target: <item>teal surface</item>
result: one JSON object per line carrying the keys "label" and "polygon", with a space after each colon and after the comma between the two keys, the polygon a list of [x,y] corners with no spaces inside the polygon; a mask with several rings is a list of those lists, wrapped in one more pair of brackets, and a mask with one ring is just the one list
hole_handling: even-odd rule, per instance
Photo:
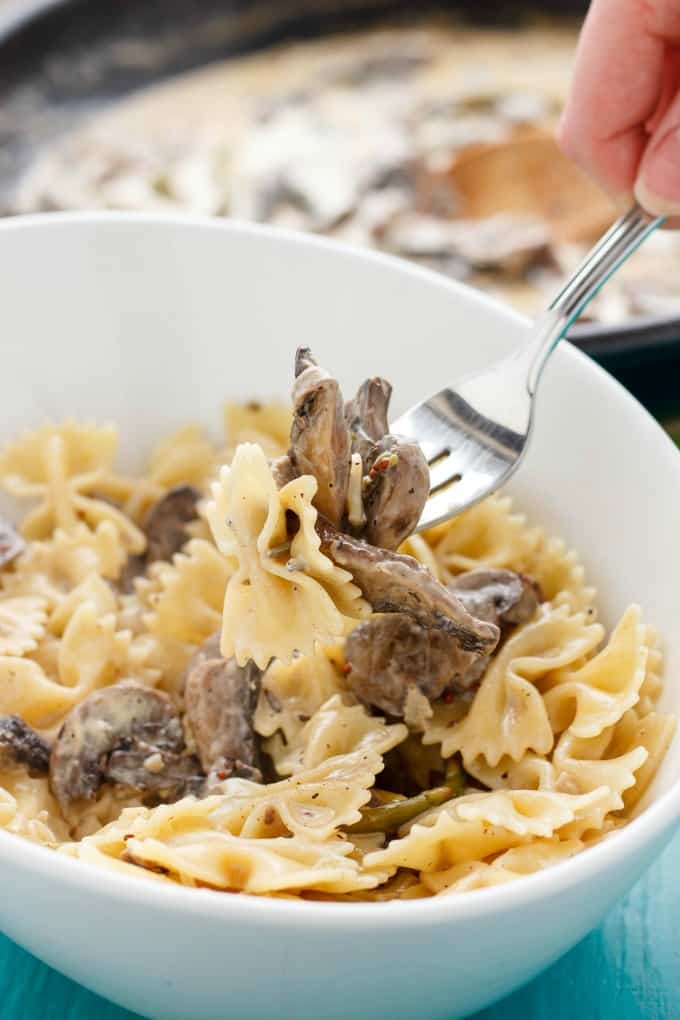
{"label": "teal surface", "polygon": [[[680,835],[661,858],[600,927],[538,979],[503,1002],[476,1015],[475,1020],[667,1020],[680,1019]],[[0,1020],[138,1020],[136,1015],[111,1005],[52,971],[6,939],[0,939]],[[365,1017],[354,1017],[347,1020],[371,1020],[376,1015],[367,1012]],[[241,1020],[226,1013],[225,1020]]]}

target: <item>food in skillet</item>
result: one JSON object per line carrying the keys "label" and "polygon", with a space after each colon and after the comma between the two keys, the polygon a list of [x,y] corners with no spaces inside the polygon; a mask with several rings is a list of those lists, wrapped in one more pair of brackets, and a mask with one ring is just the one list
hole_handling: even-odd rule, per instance
{"label": "food in skillet", "polygon": [[[536,24],[511,31],[423,21],[421,28],[361,33],[286,46],[223,63],[147,89],[88,118],[68,136],[58,140],[30,167],[5,211],[9,213],[73,208],[184,211],[293,226],[393,252],[493,293],[531,314],[543,308],[615,214],[602,192],[559,152],[553,134],[570,79],[578,25]],[[680,240],[670,232],[658,232],[598,297],[586,314],[602,321],[618,321],[630,315],[677,315]]]}

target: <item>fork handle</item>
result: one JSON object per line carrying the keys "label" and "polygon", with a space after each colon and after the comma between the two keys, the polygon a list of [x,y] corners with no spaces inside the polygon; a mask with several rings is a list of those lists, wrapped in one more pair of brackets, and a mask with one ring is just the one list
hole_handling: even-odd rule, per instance
{"label": "fork handle", "polygon": [[617,220],[592,249],[566,284],[550,304],[547,311],[537,319],[528,347],[529,365],[527,379],[528,392],[533,396],[548,358],[573,323],[600,289],[651,233],[664,222],[665,216],[653,217],[636,204]]}

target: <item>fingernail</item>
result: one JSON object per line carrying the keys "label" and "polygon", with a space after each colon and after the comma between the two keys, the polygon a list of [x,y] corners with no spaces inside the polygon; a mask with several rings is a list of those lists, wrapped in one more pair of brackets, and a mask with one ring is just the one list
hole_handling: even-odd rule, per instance
{"label": "fingernail", "polygon": [[645,154],[635,186],[635,194],[638,201],[646,210],[657,215],[680,215],[680,130],[676,127],[658,142],[653,142]]}

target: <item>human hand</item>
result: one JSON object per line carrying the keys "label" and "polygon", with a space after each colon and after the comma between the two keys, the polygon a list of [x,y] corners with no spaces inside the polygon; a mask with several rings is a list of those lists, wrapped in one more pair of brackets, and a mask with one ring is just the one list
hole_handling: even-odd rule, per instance
{"label": "human hand", "polygon": [[573,81],[558,135],[561,148],[620,202],[630,203],[632,193],[648,212],[680,217],[680,0],[593,0],[579,40]]}

